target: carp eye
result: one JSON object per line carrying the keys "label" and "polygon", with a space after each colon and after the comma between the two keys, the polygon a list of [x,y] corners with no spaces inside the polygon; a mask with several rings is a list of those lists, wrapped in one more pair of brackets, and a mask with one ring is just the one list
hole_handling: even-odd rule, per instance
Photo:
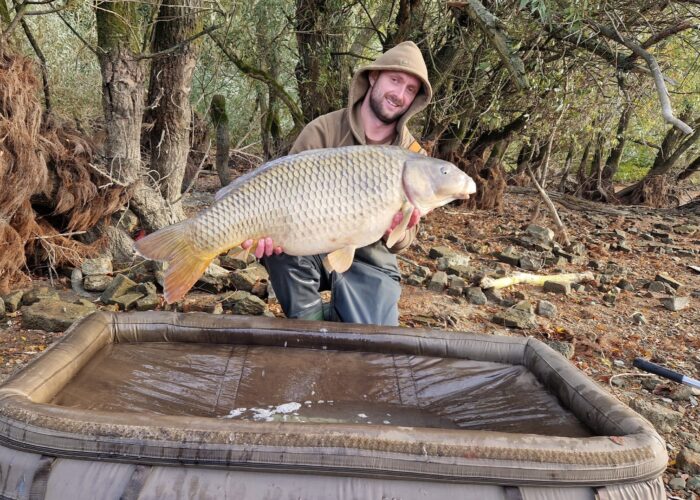
{"label": "carp eye", "polygon": [[441,168],[441,172],[443,175],[447,175],[448,173],[448,169],[444,166],[442,167]]}

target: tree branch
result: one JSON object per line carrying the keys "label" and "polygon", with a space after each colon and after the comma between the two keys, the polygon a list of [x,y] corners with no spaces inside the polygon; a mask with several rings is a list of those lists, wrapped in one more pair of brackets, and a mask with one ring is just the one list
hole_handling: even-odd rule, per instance
{"label": "tree branch", "polygon": [[304,118],[301,110],[294,100],[275,79],[265,72],[246,63],[239,57],[225,46],[223,42],[210,33],[208,35],[227,58],[236,65],[240,71],[251,78],[262,82],[269,86],[272,90],[285,104],[289,110],[293,120],[295,127],[302,127],[304,123]]}
{"label": "tree branch", "polygon": [[150,54],[145,55],[141,55],[135,58],[135,60],[152,59],[160,57],[174,53],[191,43],[191,42],[220,28],[224,25],[221,24],[217,24],[209,27],[179,43],[165,50]]}
{"label": "tree branch", "polygon": [[466,2],[448,2],[446,6],[456,9],[464,10],[467,14],[476,24],[489,41],[491,45],[495,48],[501,59],[510,73],[517,86],[521,91],[529,88],[529,83],[526,75],[523,61],[510,48],[510,41],[508,36],[501,21],[495,16],[478,0],[466,0]]}
{"label": "tree branch", "polygon": [[667,122],[673,125],[686,134],[692,134],[693,130],[689,125],[674,116],[671,104],[661,71],[655,58],[637,43],[621,36],[618,32],[606,27],[600,26],[590,21],[587,23],[590,25],[605,37],[620,43],[629,49],[635,54],[645,60],[653,76],[662,109],[662,115]]}

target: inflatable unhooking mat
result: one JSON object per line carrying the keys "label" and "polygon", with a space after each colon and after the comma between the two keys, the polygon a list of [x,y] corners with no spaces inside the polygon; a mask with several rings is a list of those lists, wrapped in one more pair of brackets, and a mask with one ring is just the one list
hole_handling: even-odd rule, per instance
{"label": "inflatable unhooking mat", "polygon": [[464,499],[494,500],[665,499],[661,475],[668,461],[664,441],[647,421],[613,398],[553,350],[535,339],[474,335],[463,333],[206,314],[144,313],[112,314],[99,312],[74,325],[65,337],[0,387],[0,497],[15,499],[150,499],[173,498],[286,499]]}

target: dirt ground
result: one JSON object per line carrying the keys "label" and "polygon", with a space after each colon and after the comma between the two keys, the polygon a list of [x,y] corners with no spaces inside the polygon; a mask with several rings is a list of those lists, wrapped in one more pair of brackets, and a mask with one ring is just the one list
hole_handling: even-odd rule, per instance
{"label": "dirt ground", "polygon": [[[590,271],[589,260],[599,261],[604,266],[613,261],[622,270],[615,278],[626,278],[635,290],[620,292],[613,306],[603,300],[604,293],[594,283],[585,290],[567,296],[544,293],[540,286],[518,285],[502,291],[505,297],[525,298],[534,304],[542,298],[556,304],[557,312],[554,318],[536,317],[537,327],[524,330],[509,329],[491,322],[492,315],[504,308],[490,303],[483,306],[470,305],[465,298],[430,291],[426,288],[404,285],[400,306],[402,326],[458,330],[490,335],[531,336],[544,341],[568,341],[574,348],[572,363],[626,404],[633,398],[643,398],[684,413],[681,424],[665,435],[671,459],[665,477],[666,482],[677,475],[675,455],[690,440],[700,441],[698,395],[683,399],[671,399],[681,386],[669,381],[648,392],[642,383],[648,378],[631,365],[637,355],[649,358],[693,378],[700,379],[700,274],[687,266],[700,266],[700,232],[690,236],[672,235],[674,246],[689,251],[670,254],[651,251],[642,235],[654,230],[654,224],[665,223],[672,226],[686,222],[667,212],[631,211],[626,215],[606,215],[601,212],[572,210],[558,206],[572,241],[584,243],[588,252],[585,261],[578,265],[568,264],[560,269],[545,268],[541,273]],[[452,206],[437,210],[423,219],[420,239],[402,256],[409,261],[436,269],[436,261],[428,257],[429,248],[445,245],[469,255],[473,267],[502,268],[506,275],[518,269],[497,261],[492,254],[512,244],[511,238],[533,221],[533,208],[537,202],[536,195],[509,193],[502,213],[477,211]],[[12,313],[0,322],[0,381],[24,365],[64,334],[21,329],[19,313]],[[660,305],[663,294],[651,294],[642,285],[663,271],[684,285],[678,294],[691,297],[689,305],[681,311],[673,312]],[[216,180],[207,175],[190,201],[193,210],[208,202]],[[617,229],[626,232],[630,251],[617,251],[607,247],[616,240],[612,232]],[[675,498],[694,498],[689,491],[674,491]],[[642,313],[645,324],[633,324],[633,313]],[[548,216],[542,215],[537,224],[553,227]],[[62,278],[55,285],[69,288],[68,279]],[[401,268],[407,270],[412,266],[401,259]],[[279,307],[271,307],[280,316]]]}

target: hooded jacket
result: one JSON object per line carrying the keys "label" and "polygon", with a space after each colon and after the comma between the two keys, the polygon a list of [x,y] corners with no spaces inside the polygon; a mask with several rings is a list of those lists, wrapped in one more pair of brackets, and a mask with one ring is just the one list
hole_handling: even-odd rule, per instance
{"label": "hooded jacket", "polygon": [[[406,125],[409,119],[427,107],[432,97],[432,89],[428,80],[428,72],[420,50],[413,42],[407,41],[397,45],[380,56],[372,63],[360,69],[354,74],[350,87],[347,107],[316,118],[305,127],[297,138],[288,154],[293,154],[312,149],[337,147],[367,144],[360,115],[360,108],[370,85],[368,76],[371,71],[398,71],[408,73],[418,78],[423,83],[412,104],[396,123],[397,134],[392,144],[425,154],[425,152],[409,131]],[[396,257],[391,254],[382,240],[370,245],[356,250],[355,258],[381,268],[398,280],[399,275]],[[398,252],[408,247],[412,242],[417,231],[417,225],[400,241],[392,248],[391,252]]]}

